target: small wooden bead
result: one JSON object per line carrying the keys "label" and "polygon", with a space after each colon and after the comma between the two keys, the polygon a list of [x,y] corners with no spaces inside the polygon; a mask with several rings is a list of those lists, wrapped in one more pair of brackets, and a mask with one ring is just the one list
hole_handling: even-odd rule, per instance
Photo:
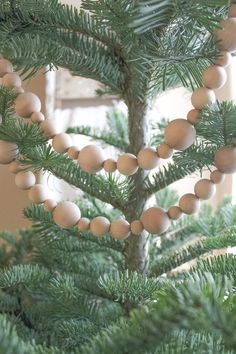
{"label": "small wooden bead", "polygon": [[184,214],[193,214],[197,212],[199,210],[200,206],[200,202],[198,198],[193,194],[191,194],[189,193],[182,196],[179,201],[179,206]]}
{"label": "small wooden bead", "polygon": [[224,67],[228,67],[232,62],[232,56],[229,52],[225,51],[221,51],[219,55],[215,60],[214,63],[217,65]]}
{"label": "small wooden bead", "polygon": [[93,145],[88,145],[81,150],[78,159],[80,167],[87,172],[93,174],[100,171],[103,167],[103,164],[105,160],[105,155],[103,151],[99,146]]}
{"label": "small wooden bead", "polygon": [[21,171],[26,169],[27,167],[27,166],[20,163],[19,161],[15,160],[13,161],[9,164],[9,171],[14,174],[15,174]]}
{"label": "small wooden bead", "polygon": [[186,149],[193,144],[194,141],[196,136],[196,131],[195,129],[187,120],[183,119],[175,119],[169,123],[165,129],[165,138],[167,145],[168,145],[172,148],[178,150],[184,150]]}
{"label": "small wooden bead", "polygon": [[171,158],[173,154],[173,149],[168,146],[170,145],[168,145],[164,143],[165,144],[161,144],[157,149],[157,153],[160,158],[165,159]]}
{"label": "small wooden bead", "polygon": [[218,170],[214,170],[216,171],[211,172],[210,177],[211,181],[216,184],[219,184],[223,182],[225,178],[225,175]]}
{"label": "small wooden bead", "polygon": [[210,89],[203,87],[201,88],[199,88],[194,91],[191,98],[192,105],[193,105],[195,109],[200,109],[200,110],[204,108],[208,105],[212,104],[216,102],[216,97],[214,91]]}
{"label": "small wooden bead", "polygon": [[10,61],[7,60],[2,58],[1,60],[0,58],[0,77],[2,77],[6,74],[8,73],[12,73],[13,71],[13,67]]}
{"label": "small wooden bead", "polygon": [[48,198],[49,200],[49,194],[48,190],[46,186],[41,184],[37,184],[30,188],[30,189],[28,193],[28,196],[31,202],[35,204],[39,204],[44,203]]}
{"label": "small wooden bead", "polygon": [[52,119],[48,119],[44,121],[40,124],[40,127],[43,131],[45,136],[49,139],[50,139],[56,135],[60,133],[60,132],[59,128],[56,122],[56,120]]}
{"label": "small wooden bead", "polygon": [[113,238],[119,239],[123,239],[127,238],[130,234],[130,225],[127,220],[122,219],[118,219],[120,220],[116,220],[111,223],[110,232],[110,233]]}
{"label": "small wooden bead", "polygon": [[17,156],[19,152],[18,147],[16,144],[11,142],[0,140],[0,164],[7,164],[13,161]]}
{"label": "small wooden bead", "polygon": [[20,171],[22,172],[18,172],[15,177],[15,183],[17,187],[23,190],[26,190],[30,188],[35,185],[36,181],[35,175],[30,171]]}
{"label": "small wooden bead", "polygon": [[79,231],[83,232],[89,229],[90,225],[90,220],[88,218],[82,217],[84,218],[81,218],[77,224],[77,226],[79,230]]}
{"label": "small wooden bead", "polygon": [[53,212],[53,219],[56,224],[62,228],[66,229],[75,226],[78,222],[81,216],[81,213],[79,207],[75,204],[73,202],[65,201],[66,202],[62,202],[57,205]]}
{"label": "small wooden bead", "polygon": [[65,153],[72,145],[72,141],[71,136],[65,133],[61,133],[53,137],[52,141],[52,145],[55,151],[59,153]]}
{"label": "small wooden bead", "polygon": [[170,220],[167,214],[163,209],[156,207],[151,207],[142,213],[141,218],[141,220],[145,229],[152,234],[161,234],[165,232],[170,226]]}
{"label": "small wooden bead", "polygon": [[75,146],[71,146],[68,150],[67,153],[69,157],[73,160],[77,160],[79,156],[79,152],[80,152],[79,148]]}
{"label": "small wooden bead", "polygon": [[116,171],[117,169],[117,164],[115,160],[111,159],[107,159],[104,163],[103,167],[106,172],[108,173],[112,173]]}
{"label": "small wooden bead", "polygon": [[234,17],[236,17],[236,4],[231,4],[231,6],[229,8],[228,16],[229,18]]}
{"label": "small wooden bead", "polygon": [[132,154],[128,153],[127,153],[118,157],[117,164],[117,168],[120,173],[126,176],[130,176],[136,173],[138,169],[138,165],[136,156]]}
{"label": "small wooden bead", "polygon": [[21,87],[14,87],[13,90],[18,94],[24,93],[26,91]]}
{"label": "small wooden bead", "polygon": [[168,217],[169,215],[170,219],[175,220],[179,219],[181,217],[182,213],[181,209],[179,209],[181,208],[177,206],[174,206],[170,207],[168,211]]}
{"label": "small wooden bead", "polygon": [[195,125],[199,123],[200,117],[200,111],[196,109],[193,109],[189,111],[187,115],[187,118],[188,122],[192,124],[193,125]]}
{"label": "small wooden bead", "polygon": [[31,116],[30,118],[33,123],[41,123],[45,120],[45,116],[40,112],[34,112]]}
{"label": "small wooden bead", "polygon": [[2,81],[2,85],[9,88],[21,87],[22,81],[20,77],[20,76],[15,73],[8,73],[4,75]]}
{"label": "small wooden bead", "polygon": [[227,174],[235,173],[236,171],[236,148],[229,146],[225,146],[217,151],[215,154],[214,161],[215,165],[220,172]]}
{"label": "small wooden bead", "polygon": [[218,89],[222,87],[223,87],[226,82],[227,78],[227,76],[226,72],[224,68],[220,66],[213,65],[204,70],[203,75],[203,84],[205,87],[215,90],[213,89]]}
{"label": "small wooden bead", "polygon": [[199,198],[205,200],[209,199],[214,195],[216,191],[216,187],[214,183],[210,180],[206,179],[202,179],[196,183],[194,189],[195,195]]}
{"label": "small wooden bead", "polygon": [[139,153],[138,154],[137,159],[139,167],[145,170],[151,170],[157,167],[160,161],[157,154],[156,150],[152,148],[147,147],[142,149],[141,149]]}
{"label": "small wooden bead", "polygon": [[106,218],[102,216],[98,216],[91,221],[90,226],[90,230],[93,235],[98,236],[98,237],[103,236],[109,233],[110,225],[110,221]]}
{"label": "small wooden bead", "polygon": [[221,29],[216,30],[216,37],[219,42],[219,46],[221,50],[227,51],[230,52],[234,52],[236,49],[236,19],[234,18],[228,18],[228,19],[221,21],[220,24]]}
{"label": "small wooden bead", "polygon": [[29,118],[34,112],[39,112],[41,109],[41,104],[40,99],[34,94],[29,92],[27,93],[23,93],[18,95],[15,101],[15,110],[18,115],[25,118]]}
{"label": "small wooden bead", "polygon": [[44,202],[44,206],[45,210],[49,211],[50,212],[51,212],[56,208],[57,204],[56,200],[52,199],[48,199]]}
{"label": "small wooden bead", "polygon": [[131,232],[135,235],[139,235],[143,232],[144,228],[144,227],[141,221],[139,220],[135,220],[131,223],[130,228],[131,226]]}

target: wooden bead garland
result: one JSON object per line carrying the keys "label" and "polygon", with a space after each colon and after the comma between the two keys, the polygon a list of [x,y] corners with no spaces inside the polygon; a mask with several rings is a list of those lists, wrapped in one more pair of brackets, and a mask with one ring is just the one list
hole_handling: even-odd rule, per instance
{"label": "wooden bead garland", "polygon": [[72,140],[70,136],[68,134],[64,133],[61,133],[57,135],[52,139],[52,145],[55,151],[59,153],[64,153],[70,148],[72,144]]}
{"label": "wooden bead garland", "polygon": [[206,179],[202,179],[195,184],[194,191],[196,196],[200,199],[206,200],[209,199],[215,194],[216,188],[215,184],[210,180]]}
{"label": "wooden bead garland", "polygon": [[93,174],[100,171],[102,169],[104,161],[105,161],[105,156],[102,149],[98,146],[94,145],[88,145],[81,150],[79,154],[79,158],[78,159],[80,167],[87,172]]}
{"label": "wooden bead garland", "polygon": [[172,121],[167,125],[167,126],[165,130],[165,139],[167,144],[172,148],[176,150],[184,150],[191,146],[193,143],[195,139],[196,135],[196,131],[195,129],[187,120],[183,119],[177,119]]}
{"label": "wooden bead garland", "polygon": [[22,82],[20,76],[14,73],[8,73],[4,75],[2,81],[2,85],[7,87],[9,88],[13,88],[20,87]]}
{"label": "wooden bead garland", "polygon": [[48,198],[48,192],[44,185],[38,184],[36,184],[29,190],[28,195],[28,196],[31,202],[35,204],[40,204],[45,202]]}
{"label": "wooden bead garland", "polygon": [[56,208],[57,204],[57,202],[53,199],[48,199],[44,202],[44,206],[45,210],[49,211],[50,212],[51,212]]}
{"label": "wooden bead garland", "polygon": [[197,213],[200,207],[200,203],[199,199],[193,194],[189,193],[182,196],[179,201],[179,206],[183,213],[188,214],[192,214]]}
{"label": "wooden bead garland", "polygon": [[72,202],[66,201],[64,202],[59,203],[53,211],[53,218],[55,223],[59,226],[63,228],[69,228],[75,226],[78,222],[80,218],[81,215],[80,210],[77,205]]}
{"label": "wooden bead garland", "polygon": [[218,89],[225,85],[227,79],[227,75],[225,69],[222,67],[215,65],[208,67],[203,73],[203,85],[208,88],[213,89]]}
{"label": "wooden bead garland", "polygon": [[90,220],[87,218],[84,217],[80,219],[77,225],[77,226],[80,232],[81,230],[82,232],[88,230],[90,226]]}
{"label": "wooden bead garland", "polygon": [[214,91],[210,89],[203,87],[196,89],[193,93],[191,99],[192,105],[193,105],[195,109],[199,109],[200,110],[204,108],[205,106],[210,105],[216,102],[216,97]]}
{"label": "wooden bead garland", "polygon": [[220,24],[221,29],[216,30],[216,37],[219,42],[220,49],[221,49],[228,52],[234,52],[236,49],[236,18],[228,18],[228,19],[221,21]]}
{"label": "wooden bead garland", "polygon": [[22,172],[18,172],[15,176],[15,183],[17,187],[23,190],[26,190],[34,186],[36,181],[35,175],[30,171],[20,171]]}
{"label": "wooden bead garland", "polygon": [[151,170],[158,166],[159,162],[159,159],[156,150],[152,148],[143,148],[139,153],[137,157],[137,160],[139,167],[145,170]]}
{"label": "wooden bead garland", "polygon": [[41,103],[39,99],[35,94],[31,93],[21,93],[23,94],[19,94],[15,101],[15,110],[18,115],[25,118],[30,118],[31,115],[35,112],[39,112],[41,109]]}
{"label": "wooden bead garland", "polygon": [[156,207],[152,207],[143,212],[142,217],[141,215],[141,220],[145,229],[149,232],[153,234],[161,234],[166,231],[169,228],[170,224],[170,220],[167,214],[163,209]]}
{"label": "wooden bead garland", "polygon": [[219,171],[226,174],[230,174],[236,172],[236,149],[235,147],[227,146],[220,149],[215,153],[214,162]]}
{"label": "wooden bead garland", "polygon": [[123,239],[127,238],[130,234],[131,228],[130,230],[130,225],[127,220],[122,219],[118,219],[120,220],[116,220],[111,223],[110,232],[111,236],[117,239]]}
{"label": "wooden bead garland", "polygon": [[90,227],[90,231],[96,236],[104,236],[104,235],[109,233],[110,227],[110,222],[107,218],[100,216],[99,216],[91,220]]}
{"label": "wooden bead garland", "polygon": [[138,169],[138,164],[136,156],[132,154],[128,153],[127,153],[120,156],[119,157],[117,161],[117,168],[119,172],[126,176],[130,176],[136,173]]}
{"label": "wooden bead garland", "polygon": [[0,58],[0,77],[2,78],[5,74],[10,73],[14,72],[13,71],[13,66],[10,61],[7,60],[2,58],[1,60]]}

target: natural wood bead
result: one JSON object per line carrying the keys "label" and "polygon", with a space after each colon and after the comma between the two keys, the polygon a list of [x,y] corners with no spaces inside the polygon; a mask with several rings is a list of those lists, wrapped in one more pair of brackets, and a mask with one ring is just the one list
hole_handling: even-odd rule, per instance
{"label": "natural wood bead", "polygon": [[179,201],[179,206],[184,214],[193,214],[197,212],[199,210],[200,206],[200,202],[199,199],[193,194],[189,193],[182,196]]}
{"label": "natural wood bead", "polygon": [[119,239],[123,239],[127,238],[130,234],[130,225],[127,221],[123,219],[119,219],[112,222],[110,228],[110,233],[113,238]]}
{"label": "natural wood bead", "polygon": [[110,225],[110,221],[106,218],[102,216],[99,216],[91,220],[90,226],[90,230],[93,235],[98,236],[98,237],[103,236],[109,233]]}
{"label": "natural wood bead", "polygon": [[12,73],[13,71],[13,67],[10,61],[7,60],[2,58],[1,60],[0,58],[0,77],[2,77],[6,74],[8,73]]}
{"label": "natural wood bead", "polygon": [[9,88],[21,87],[22,81],[20,77],[20,76],[15,73],[8,73],[4,75],[2,81],[2,85]]}
{"label": "natural wood bead", "polygon": [[50,139],[56,135],[59,134],[60,131],[57,124],[55,119],[48,119],[44,121],[40,124],[40,127],[43,131],[45,136],[49,139]]}
{"label": "natural wood bead", "polygon": [[187,115],[187,118],[188,122],[192,124],[193,125],[195,125],[199,123],[200,117],[200,111],[196,109],[193,109],[189,111]]}
{"label": "natural wood bead", "polygon": [[215,64],[220,66],[225,67],[229,66],[232,62],[232,56],[229,52],[225,51],[221,51],[219,55],[215,60],[214,62]]}
{"label": "natural wood bead", "polygon": [[79,154],[79,158],[78,159],[80,167],[87,172],[93,174],[100,171],[103,167],[103,164],[105,160],[105,155],[103,151],[99,146],[93,145],[88,145],[81,150]]}
{"label": "natural wood bead", "polygon": [[117,168],[120,173],[126,176],[130,176],[136,173],[138,169],[138,165],[136,156],[132,154],[128,153],[127,153],[118,157],[117,164]]}
{"label": "natural wood bead", "polygon": [[15,183],[17,187],[23,190],[26,190],[30,188],[35,185],[36,181],[35,175],[30,171],[20,171],[22,172],[18,172],[15,176]]}
{"label": "natural wood bead", "polygon": [[206,179],[202,179],[196,183],[194,189],[195,195],[199,198],[205,200],[209,199],[214,195],[216,191],[216,187],[214,183],[210,180]]}
{"label": "natural wood bead", "polygon": [[49,200],[49,192],[46,186],[41,184],[36,184],[32,187],[31,187],[28,193],[28,196],[31,202],[35,204],[39,204],[44,203],[48,198]]}
{"label": "natural wood bead", "polygon": [[167,145],[176,150],[184,150],[186,149],[193,144],[194,141],[196,136],[196,131],[195,129],[187,120],[183,119],[175,119],[168,124],[165,129],[165,138]]}
{"label": "natural wood bead", "polygon": [[0,140],[0,164],[7,164],[13,161],[17,156],[19,152],[18,147],[16,144],[11,142]]}
{"label": "natural wood bead", "polygon": [[77,226],[79,230],[79,231],[83,232],[89,229],[90,225],[90,220],[88,218],[82,217],[84,218],[81,218],[77,224]]}
{"label": "natural wood bead", "polygon": [[192,105],[193,105],[195,109],[199,109],[200,110],[204,108],[208,105],[212,104],[216,102],[216,97],[214,91],[210,89],[203,87],[195,90],[192,95],[191,98]]}
{"label": "natural wood bead", "polygon": [[50,212],[51,212],[56,208],[57,204],[56,200],[52,199],[48,199],[44,202],[44,206],[45,210],[49,211]]}
{"label": "natural wood bead", "polygon": [[75,146],[71,146],[68,150],[67,153],[69,157],[73,160],[77,160],[79,156],[79,152],[80,152],[79,148]]}
{"label": "natural wood bead", "polygon": [[211,172],[210,177],[211,181],[216,184],[219,184],[223,182],[225,178],[225,175],[218,170],[214,170],[216,171]]}
{"label": "natural wood bead", "polygon": [[41,109],[41,104],[40,100],[35,94],[28,92],[27,93],[23,93],[18,95],[15,101],[15,110],[18,115],[25,118],[29,118],[34,112],[39,112]]}
{"label": "natural wood bead", "polygon": [[104,163],[103,167],[106,172],[108,173],[112,173],[116,171],[117,169],[117,164],[115,160],[111,159],[107,159]]}
{"label": "natural wood bead", "polygon": [[221,21],[219,25],[220,25],[221,29],[217,29],[216,32],[216,37],[219,42],[218,44],[221,50],[227,51],[230,52],[234,52],[236,49],[236,18],[228,18],[228,19]]}
{"label": "natural wood bead", "polygon": [[135,221],[131,222],[130,228],[131,226],[131,232],[135,235],[139,235],[143,232],[144,228],[144,227],[141,221],[139,220],[133,220]]}
{"label": "natural wood bead", "polygon": [[56,207],[53,212],[53,219],[56,224],[62,228],[66,229],[75,226],[78,222],[81,216],[81,213],[79,207],[74,203],[69,201],[65,201],[60,203],[56,206]]}
{"label": "natural wood bead", "polygon": [[65,133],[61,133],[53,137],[52,141],[52,145],[55,151],[59,153],[65,153],[72,145],[72,141],[71,136]]}
{"label": "natural wood bead", "polygon": [[13,90],[18,94],[24,93],[26,91],[21,87],[14,87]]}
{"label": "natural wood bead", "polygon": [[152,148],[148,147],[141,149],[139,153],[138,154],[137,159],[139,167],[145,170],[151,170],[157,167],[160,161],[157,154],[156,150]]}
{"label": "natural wood bead", "polygon": [[171,158],[173,154],[173,149],[168,146],[170,145],[168,145],[164,143],[165,144],[161,144],[157,149],[157,153],[160,158],[165,159]]}
{"label": "natural wood bead", "polygon": [[180,218],[182,214],[182,209],[181,211],[180,207],[176,206],[171,206],[173,207],[170,207],[168,211],[168,216],[171,218],[169,219],[176,220]]}
{"label": "natural wood bead", "polygon": [[203,75],[203,79],[202,81],[204,86],[211,89],[218,89],[222,87],[223,87],[227,80],[227,75],[225,70],[223,67],[215,65],[213,65],[204,70]]}
{"label": "natural wood bead", "polygon": [[229,8],[228,16],[229,18],[234,17],[236,17],[236,4],[231,4],[231,6]]}
{"label": "natural wood bead", "polygon": [[236,172],[236,147],[226,146],[220,149],[215,153],[214,162],[217,169],[221,172],[227,174],[231,174],[235,172]]}
{"label": "natural wood bead", "polygon": [[152,234],[161,234],[165,232],[170,226],[170,220],[167,214],[163,209],[156,207],[151,207],[142,213],[141,218],[141,220],[145,229]]}
{"label": "natural wood bead", "polygon": [[41,123],[45,120],[45,116],[40,112],[34,112],[31,116],[30,118],[33,123]]}
{"label": "natural wood bead", "polygon": [[9,164],[9,171],[14,174],[15,174],[21,171],[26,169],[28,167],[25,165],[20,163],[19,161],[15,160],[13,161]]}

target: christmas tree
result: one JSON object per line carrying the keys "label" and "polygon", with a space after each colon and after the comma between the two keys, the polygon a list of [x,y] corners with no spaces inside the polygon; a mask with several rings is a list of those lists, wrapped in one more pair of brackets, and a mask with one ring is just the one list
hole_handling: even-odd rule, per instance
{"label": "christmas tree", "polygon": [[[103,0],[99,1],[83,0],[81,10],[61,4],[56,0],[3,0],[0,5],[0,40],[1,46],[0,75],[2,79],[0,90],[0,163],[10,164],[10,171],[16,174],[16,183],[19,188],[27,190],[32,204],[24,210],[24,215],[33,221],[33,227],[16,235],[6,232],[1,233],[0,314],[1,331],[0,352],[5,353],[212,353],[234,353],[236,349],[234,326],[236,322],[235,307],[235,257],[224,253],[219,257],[208,258],[209,252],[235,246],[235,229],[236,211],[228,199],[224,200],[214,215],[209,206],[203,206],[197,217],[189,216],[199,209],[200,199],[209,199],[226,173],[235,172],[236,106],[231,102],[216,102],[214,90],[223,85],[227,79],[225,68],[230,63],[231,55],[236,49],[236,5],[224,0],[205,1],[163,0]],[[116,111],[109,113],[107,130],[95,133],[87,127],[70,128],[66,133],[58,133],[54,120],[45,119],[40,111],[40,102],[36,96],[22,91],[20,77],[13,70],[29,78],[42,68],[66,68],[74,75],[91,78],[101,83],[100,95],[115,95],[125,102],[128,112],[127,117]],[[159,122],[157,129],[151,129],[148,112],[159,93],[177,86],[185,86],[192,92],[193,108],[186,119]],[[49,198],[42,186],[35,183],[35,175],[41,171],[50,173],[84,192],[83,197],[74,203],[66,202],[59,203]],[[96,145],[88,146],[80,151],[70,144],[70,133],[86,134],[119,149],[119,157],[104,157],[102,148]],[[209,179],[201,179],[195,186],[195,194],[186,194],[180,198],[168,188],[172,183],[194,172],[200,174],[207,169],[211,172]],[[171,156],[166,164],[150,175],[149,171]],[[182,274],[177,269],[187,262],[191,265]],[[150,204],[150,196],[155,196],[156,203]]]}

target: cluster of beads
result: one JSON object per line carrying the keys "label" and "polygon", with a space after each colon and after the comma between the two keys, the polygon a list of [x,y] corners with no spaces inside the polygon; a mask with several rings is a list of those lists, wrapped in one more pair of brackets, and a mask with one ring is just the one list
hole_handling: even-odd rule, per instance
{"label": "cluster of beads", "polygon": [[[69,135],[64,133],[60,133],[53,120],[46,120],[41,111],[41,103],[38,97],[32,93],[25,93],[21,86],[21,78],[13,72],[13,65],[7,59],[0,59],[0,70],[1,84],[15,90],[18,94],[15,103],[15,110],[18,115],[40,125],[46,137],[52,140],[52,147],[59,153],[67,153],[69,157],[79,162],[80,167],[89,173],[95,173],[103,169],[110,173],[117,170],[127,176],[133,175],[140,168],[150,170],[156,167],[159,163],[161,158],[166,159],[171,157],[174,150],[184,150],[193,144],[197,133],[194,127],[198,122],[200,112],[205,106],[216,102],[214,90],[223,86],[227,79],[225,68],[231,61],[231,52],[236,50],[236,5],[232,5],[229,12],[229,18],[221,23],[222,28],[216,31],[220,42],[221,54],[214,64],[207,68],[203,73],[203,86],[193,92],[191,99],[194,108],[189,112],[186,119],[177,119],[170,122],[165,129],[165,142],[156,149],[147,147],[142,149],[137,157],[127,153],[118,157],[117,161],[110,159],[106,159],[103,150],[95,145],[89,145],[80,150],[74,146]],[[124,219],[120,219],[110,222],[107,218],[100,216],[90,220],[81,216],[80,210],[76,204],[68,201],[58,203],[54,200],[49,198],[49,193],[46,186],[36,183],[35,175],[26,169],[17,159],[19,152],[17,145],[11,142],[0,141],[0,163],[9,165],[10,171],[15,174],[15,182],[18,188],[28,191],[28,195],[31,202],[37,204],[43,203],[46,210],[52,212],[54,221],[59,227],[68,228],[75,226],[82,232],[88,230],[95,236],[100,237],[109,233],[113,237],[119,239],[127,238],[131,233],[138,235],[144,230],[156,234],[160,234],[168,230],[171,220],[176,220],[183,214],[191,214],[199,211],[200,201],[211,198],[216,190],[216,185],[224,180],[224,174],[236,172],[236,148],[232,146],[227,146],[220,149],[215,153],[214,162],[217,169],[211,173],[210,179],[202,179],[195,184],[194,193],[185,194],[180,198],[178,206],[171,206],[167,212],[158,207],[151,207],[143,212],[140,219],[130,223]]]}

